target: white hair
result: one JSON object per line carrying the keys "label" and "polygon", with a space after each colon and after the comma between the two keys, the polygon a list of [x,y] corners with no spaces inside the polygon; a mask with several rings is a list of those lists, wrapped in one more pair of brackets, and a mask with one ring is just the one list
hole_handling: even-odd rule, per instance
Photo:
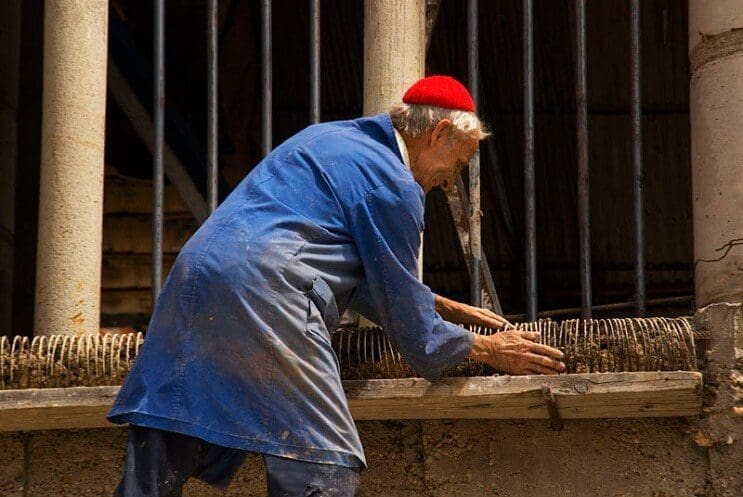
{"label": "white hair", "polygon": [[399,132],[412,138],[417,138],[430,132],[441,120],[446,119],[450,120],[455,130],[481,140],[489,136],[490,132],[474,112],[449,109],[429,105],[409,104],[400,102],[392,105],[389,112],[390,117],[394,126]]}

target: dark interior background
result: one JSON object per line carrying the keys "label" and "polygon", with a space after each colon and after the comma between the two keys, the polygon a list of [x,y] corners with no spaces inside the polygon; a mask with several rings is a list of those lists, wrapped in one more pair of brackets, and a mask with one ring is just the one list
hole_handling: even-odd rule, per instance
{"label": "dark interior background", "polygon": [[[642,72],[648,298],[693,295],[692,245],[686,1],[669,0],[642,1]],[[629,3],[615,0],[587,1],[587,26],[591,232],[594,305],[633,300],[633,255]],[[534,15],[538,276],[539,310],[579,307],[580,301],[578,273],[577,179],[574,81],[574,5],[568,0],[534,0]],[[525,309],[523,175],[522,2],[518,0],[480,1],[481,115],[494,131],[489,144],[482,145],[483,240],[505,313],[522,313]],[[221,0],[220,4],[219,75],[221,196],[225,195],[260,159],[260,6],[257,0]],[[15,330],[32,329],[42,82],[43,0],[24,1],[18,159],[15,309]],[[206,25],[204,0],[167,0],[166,5],[166,95],[169,141],[203,191],[206,112]],[[322,0],[322,121],[360,116],[363,93],[363,1]],[[309,10],[307,1],[274,0],[273,5],[274,145],[309,124]],[[126,72],[145,105],[151,107],[152,3],[132,0],[111,0],[110,45],[112,59]],[[468,300],[468,276],[442,192],[435,191],[427,198],[424,281],[435,291],[461,300]],[[442,0],[427,56],[427,72],[450,74],[466,82],[466,1]],[[106,165],[124,176],[151,179],[151,156],[116,103],[109,97],[106,137]],[[690,312],[691,302],[679,307],[654,307],[650,313],[672,314]]]}

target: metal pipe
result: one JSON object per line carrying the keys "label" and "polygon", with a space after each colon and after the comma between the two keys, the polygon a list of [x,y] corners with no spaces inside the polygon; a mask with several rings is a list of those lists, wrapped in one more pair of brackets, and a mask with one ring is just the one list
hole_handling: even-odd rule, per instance
{"label": "metal pipe", "polygon": [[[647,306],[662,306],[677,307],[692,304],[694,301],[694,296],[680,296],[676,297],[671,297],[652,299],[647,300]],[[567,308],[563,309],[559,309],[543,311],[537,314],[537,318],[550,318],[573,315],[577,314],[582,312],[582,308]],[[635,301],[622,302],[607,304],[596,305],[592,307],[592,310],[597,312],[630,309],[635,305]],[[524,320],[533,321],[524,314],[509,314],[504,316],[507,319],[513,321],[520,321]]]}
{"label": "metal pipe", "polygon": [[216,209],[218,200],[218,42],[217,27],[218,9],[217,0],[209,0],[207,7],[207,107],[207,190],[209,213]]}
{"label": "metal pipe", "polygon": [[586,53],[586,33],[585,0],[576,0],[576,101],[577,135],[578,177],[578,219],[579,223],[581,302],[582,315],[583,319],[590,319],[592,312],[591,277],[590,232],[590,202],[589,179],[588,146],[587,84]]}
{"label": "metal pipe", "polygon": [[524,178],[525,200],[525,255],[527,316],[530,321],[535,320],[537,315],[536,233],[535,179],[534,122],[533,69],[533,5],[532,0],[525,0],[523,6],[523,17],[524,97]]}
{"label": "metal pipe", "polygon": [[[471,274],[471,304],[476,307],[481,307],[482,303],[481,280],[481,261],[482,257],[481,238],[481,205],[480,182],[480,156],[479,147],[469,165],[470,218]],[[477,110],[479,102],[479,56],[478,47],[479,43],[478,22],[478,0],[468,0],[468,65],[469,87]]]}
{"label": "metal pipe", "polygon": [[154,70],[155,80],[153,109],[154,119],[154,131],[155,135],[153,157],[153,206],[152,249],[153,264],[152,283],[152,302],[153,308],[161,290],[162,278],[163,222],[164,169],[163,162],[164,134],[165,68],[164,60],[165,56],[164,39],[165,35],[164,16],[164,0],[155,0],[154,7]]}
{"label": "metal pipe", "polygon": [[262,94],[262,151],[264,156],[268,155],[272,149],[272,40],[271,23],[272,17],[271,8],[272,4],[271,0],[262,0],[261,5],[261,72]]}
{"label": "metal pipe", "polygon": [[320,82],[321,78],[320,63],[321,29],[320,4],[320,0],[310,0],[310,122],[314,124],[320,122],[320,101],[321,97],[320,90]]}
{"label": "metal pipe", "polygon": [[644,175],[642,159],[642,123],[641,68],[640,0],[631,0],[631,59],[632,99],[631,110],[633,157],[634,210],[635,230],[635,292],[636,312],[638,316],[644,316],[646,309],[645,254],[644,219],[643,201],[644,193]]}

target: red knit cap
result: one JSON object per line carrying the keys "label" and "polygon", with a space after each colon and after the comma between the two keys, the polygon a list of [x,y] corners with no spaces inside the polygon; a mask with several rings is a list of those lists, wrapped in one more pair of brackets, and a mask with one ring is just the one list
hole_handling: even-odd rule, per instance
{"label": "red knit cap", "polygon": [[466,87],[452,77],[439,75],[435,75],[421,79],[412,85],[406,92],[403,97],[403,102],[411,104],[427,105],[470,112],[475,112],[475,107],[472,97]]}

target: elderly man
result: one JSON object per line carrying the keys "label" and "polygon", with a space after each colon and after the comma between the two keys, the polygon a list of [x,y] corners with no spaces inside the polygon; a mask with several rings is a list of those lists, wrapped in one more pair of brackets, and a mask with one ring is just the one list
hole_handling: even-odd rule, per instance
{"label": "elderly man", "polygon": [[387,115],[310,126],[276,148],[241,183],[183,247],[156,303],[144,346],[109,415],[111,421],[131,424],[124,477],[117,491],[118,496],[176,496],[191,475],[219,487],[225,487],[249,450],[264,455],[270,496],[354,496],[365,460],[361,444],[344,395],[330,335],[344,309],[353,309],[381,324],[406,361],[424,378],[434,379],[469,356],[510,374],[558,373],[564,370],[559,351],[536,343],[537,334],[513,331],[487,336],[475,335],[451,322],[501,327],[506,322],[496,314],[434,295],[417,277],[416,261],[423,229],[425,193],[435,187],[449,188],[473,155],[485,134],[468,91],[451,77],[435,76],[417,81]]}

